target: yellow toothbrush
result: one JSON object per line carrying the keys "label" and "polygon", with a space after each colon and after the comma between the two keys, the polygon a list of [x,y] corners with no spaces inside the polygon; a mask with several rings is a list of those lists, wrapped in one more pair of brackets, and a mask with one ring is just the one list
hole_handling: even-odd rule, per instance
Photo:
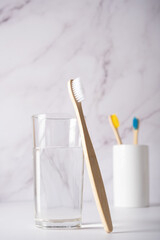
{"label": "yellow toothbrush", "polygon": [[108,116],[110,124],[112,128],[118,144],[122,144],[122,143],[121,139],[119,135],[118,128],[120,126],[118,118],[116,115],[117,114],[112,114],[114,115],[110,115],[109,118]]}

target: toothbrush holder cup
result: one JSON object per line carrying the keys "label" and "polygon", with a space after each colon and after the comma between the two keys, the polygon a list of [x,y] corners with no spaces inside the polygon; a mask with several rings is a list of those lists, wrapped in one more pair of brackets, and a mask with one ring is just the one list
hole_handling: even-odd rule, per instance
{"label": "toothbrush holder cup", "polygon": [[113,147],[113,189],[114,207],[145,207],[149,206],[149,173],[148,146],[142,145],[126,145],[117,145]]}

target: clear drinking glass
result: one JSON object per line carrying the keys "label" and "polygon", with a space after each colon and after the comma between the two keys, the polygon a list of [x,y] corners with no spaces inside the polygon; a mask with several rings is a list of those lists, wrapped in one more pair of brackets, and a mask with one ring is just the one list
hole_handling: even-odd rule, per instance
{"label": "clear drinking glass", "polygon": [[34,182],[35,204],[35,220],[36,226],[47,228],[56,228],[79,227],[81,223],[82,200],[83,192],[83,183],[84,163],[79,131],[78,124],[76,118],[71,118],[63,115],[55,114],[41,114],[33,116],[33,131],[34,147],[33,151],[34,157]]}

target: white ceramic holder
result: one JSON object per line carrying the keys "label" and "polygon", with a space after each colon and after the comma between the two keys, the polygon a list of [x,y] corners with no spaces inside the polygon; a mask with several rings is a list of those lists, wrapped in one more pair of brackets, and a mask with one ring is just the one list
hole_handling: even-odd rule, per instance
{"label": "white ceramic holder", "polygon": [[113,147],[113,188],[114,202],[114,206],[119,207],[147,207],[149,204],[149,180],[148,157],[148,146],[140,145],[126,145],[117,145]]}

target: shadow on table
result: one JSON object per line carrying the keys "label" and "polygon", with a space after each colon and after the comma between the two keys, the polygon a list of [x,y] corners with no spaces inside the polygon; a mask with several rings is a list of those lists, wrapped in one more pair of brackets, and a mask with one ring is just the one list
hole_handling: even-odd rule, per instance
{"label": "shadow on table", "polygon": [[[152,220],[146,221],[146,220],[142,222],[138,221],[138,219],[137,218],[137,223],[138,229],[135,228],[135,224],[128,226],[127,224],[127,229],[125,232],[124,227],[125,229],[125,223],[121,223],[120,225],[114,225],[114,222],[113,225],[113,233],[117,234],[124,233],[129,233],[151,232],[160,232],[160,220],[156,221],[157,220]],[[87,230],[92,229],[103,229],[103,225],[100,223],[86,223],[82,224],[80,229],[82,230],[87,229]],[[119,229],[122,228],[122,230]],[[143,225],[142,227],[140,226]]]}
{"label": "shadow on table", "polygon": [[[115,228],[115,232],[113,233],[134,233],[138,232],[136,233],[141,232],[160,232],[160,221],[158,220],[159,221],[153,220],[147,221],[143,221],[143,225],[141,228],[142,221],[141,223],[139,222],[141,224],[138,224],[138,220],[137,219],[137,224],[138,228],[136,230],[135,226],[133,226],[131,225],[126,227],[130,229],[127,229],[125,232],[124,228],[124,224],[123,226],[123,230],[121,231],[120,229],[116,229],[116,226]],[[119,226],[118,228],[120,228]],[[122,225],[121,226],[122,228]]]}

